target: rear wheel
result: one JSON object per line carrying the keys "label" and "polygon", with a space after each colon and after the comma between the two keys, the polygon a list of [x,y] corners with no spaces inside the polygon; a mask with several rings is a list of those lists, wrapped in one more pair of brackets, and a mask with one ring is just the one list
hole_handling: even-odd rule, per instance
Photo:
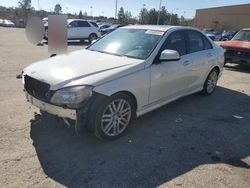
{"label": "rear wheel", "polygon": [[45,31],[44,38],[47,42],[48,40],[48,29],[46,28]]}
{"label": "rear wheel", "polygon": [[98,39],[97,38],[97,35],[93,33],[89,36],[89,38],[88,39],[91,44],[94,40]]}
{"label": "rear wheel", "polygon": [[95,134],[99,139],[106,140],[112,140],[117,138],[123,135],[128,128],[131,122],[135,116],[135,105],[132,100],[130,96],[127,95],[122,93],[119,93],[105,99],[102,103],[98,105],[98,109],[94,110],[97,112],[92,116],[93,121],[92,121]]}
{"label": "rear wheel", "polygon": [[213,69],[209,74],[204,84],[202,94],[205,95],[209,95],[213,93],[216,87],[218,79],[218,75],[219,73],[217,69]]}

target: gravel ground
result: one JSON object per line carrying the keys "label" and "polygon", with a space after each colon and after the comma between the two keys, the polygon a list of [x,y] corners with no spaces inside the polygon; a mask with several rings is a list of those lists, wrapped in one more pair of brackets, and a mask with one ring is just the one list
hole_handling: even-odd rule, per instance
{"label": "gravel ground", "polygon": [[[206,97],[195,94],[184,98],[163,107],[139,118],[122,138],[112,142],[101,142],[92,135],[85,132],[83,136],[76,136],[73,129],[68,127],[63,123],[50,116],[41,116],[38,110],[25,101],[21,80],[16,78],[23,68],[33,62],[48,57],[47,46],[33,46],[26,40],[23,29],[0,28],[0,83],[1,87],[0,98],[0,179],[0,187],[131,187],[206,187],[217,188],[240,187],[245,188],[250,186],[250,96],[250,68],[231,65],[225,68],[216,91],[212,96]],[[70,51],[84,48],[80,43],[71,43],[69,47]]]}

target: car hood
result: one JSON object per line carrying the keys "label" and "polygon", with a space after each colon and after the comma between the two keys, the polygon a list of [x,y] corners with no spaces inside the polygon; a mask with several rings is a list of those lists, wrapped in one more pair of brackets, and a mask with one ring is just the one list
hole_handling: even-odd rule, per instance
{"label": "car hood", "polygon": [[50,84],[50,90],[56,90],[65,87],[76,85],[89,85],[96,86],[101,84],[123,76],[140,70],[144,68],[144,60],[141,60],[118,56],[87,50],[84,49],[66,54],[57,56],[44,60],[34,63],[24,69],[24,75],[28,75],[36,79],[44,82]]}
{"label": "car hood", "polygon": [[248,51],[249,53],[250,49],[250,42],[246,41],[232,40],[228,41],[220,42],[217,43],[222,47],[226,49],[240,49],[246,51]]}

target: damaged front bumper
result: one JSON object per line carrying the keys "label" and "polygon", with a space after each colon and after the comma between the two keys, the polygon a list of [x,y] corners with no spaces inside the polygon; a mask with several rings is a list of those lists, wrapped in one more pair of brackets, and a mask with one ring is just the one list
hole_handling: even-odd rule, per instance
{"label": "damaged front bumper", "polygon": [[37,99],[29,94],[30,93],[25,92],[26,97],[27,101],[31,103],[33,105],[37,107],[41,110],[57,116],[64,118],[68,118],[74,120],[78,119],[77,118],[77,114],[76,110],[72,109],[69,109],[53,105],[42,101]]}

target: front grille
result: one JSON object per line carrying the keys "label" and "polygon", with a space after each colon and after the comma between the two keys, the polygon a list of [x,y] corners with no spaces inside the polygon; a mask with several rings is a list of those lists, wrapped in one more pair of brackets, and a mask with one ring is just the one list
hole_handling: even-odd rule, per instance
{"label": "front grille", "polygon": [[25,83],[24,86],[26,91],[31,95],[38,99],[39,99],[43,101],[48,101],[50,96],[49,91],[50,85],[48,84],[33,78],[27,75],[25,75],[24,79]]}
{"label": "front grille", "polygon": [[228,49],[225,54],[225,55],[232,56],[241,57],[246,58],[250,58],[250,52],[243,51],[235,49]]}

